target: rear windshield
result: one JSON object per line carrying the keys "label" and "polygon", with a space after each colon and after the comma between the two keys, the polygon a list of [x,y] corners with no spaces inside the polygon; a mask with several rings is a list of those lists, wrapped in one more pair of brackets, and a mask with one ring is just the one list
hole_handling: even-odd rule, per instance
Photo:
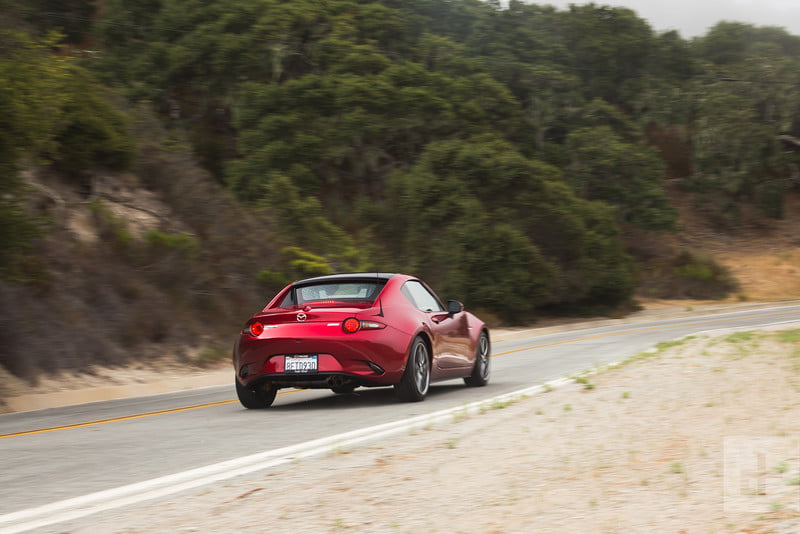
{"label": "rear windshield", "polygon": [[323,282],[293,287],[279,306],[284,307],[310,304],[325,305],[333,305],[359,303],[373,303],[387,281],[374,279],[376,280],[331,282]]}

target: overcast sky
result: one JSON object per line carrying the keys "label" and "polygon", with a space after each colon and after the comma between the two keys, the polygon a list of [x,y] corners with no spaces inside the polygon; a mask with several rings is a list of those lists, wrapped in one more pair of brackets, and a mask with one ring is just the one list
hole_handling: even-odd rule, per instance
{"label": "overcast sky", "polygon": [[[721,20],[746,22],[759,26],[781,26],[794,35],[800,35],[800,0],[595,0],[595,4],[627,7],[633,10],[642,18],[648,20],[651,26],[658,31],[677,29],[685,39],[705,34],[710,27]],[[561,9],[567,8],[569,4],[588,4],[589,0],[527,0],[531,3],[543,5],[549,4]]]}

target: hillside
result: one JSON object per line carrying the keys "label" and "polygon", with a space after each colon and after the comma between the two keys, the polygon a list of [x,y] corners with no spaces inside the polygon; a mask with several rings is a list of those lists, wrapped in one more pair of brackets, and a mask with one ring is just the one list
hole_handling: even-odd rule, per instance
{"label": "hillside", "polygon": [[[0,412],[40,409],[85,402],[155,394],[207,386],[229,384],[232,379],[227,348],[216,345],[214,338],[206,337],[208,345],[168,343],[151,346],[149,357],[135,357],[111,364],[94,362],[74,370],[63,370],[51,376],[40,376],[32,389],[31,384],[0,369]],[[739,284],[737,292],[723,299],[712,300],[692,299],[657,299],[642,295],[636,296],[640,311],[629,313],[624,318],[633,321],[682,315],[688,311],[717,310],[759,303],[800,300],[800,195],[789,198],[785,219],[744,231],[736,235],[724,235],[711,231],[707,222],[695,220],[691,212],[682,210],[681,225],[683,231],[675,236],[671,246],[685,246],[713,252],[714,258],[731,271]],[[135,189],[125,192],[127,207],[111,205],[110,209],[121,216],[131,214],[129,221],[134,232],[142,232],[150,219],[131,206],[143,207],[163,218],[170,215],[148,190]],[[94,239],[97,232],[88,218],[86,208],[67,210],[69,227],[74,228],[72,238],[84,241]],[[589,325],[585,319],[544,316],[529,326],[539,328],[576,328]],[[493,328],[493,335],[500,340],[515,331]],[[221,337],[229,338],[236,324]]]}
{"label": "hillside", "polygon": [[545,5],[454,0],[211,1],[196,5],[185,0],[77,0],[67,3],[9,0],[0,14],[0,331],[0,365],[17,378],[34,381],[43,374],[144,361],[169,353],[188,366],[225,358],[230,332],[271,294],[293,279],[334,272],[381,270],[413,273],[430,282],[444,298],[456,297],[494,325],[530,324],[542,320],[623,315],[657,299],[758,301],[795,294],[794,275],[800,133],[800,38],[777,29],[723,21],[701,38],[686,40],[675,32],[657,33],[632,10],[592,4],[560,10]]}

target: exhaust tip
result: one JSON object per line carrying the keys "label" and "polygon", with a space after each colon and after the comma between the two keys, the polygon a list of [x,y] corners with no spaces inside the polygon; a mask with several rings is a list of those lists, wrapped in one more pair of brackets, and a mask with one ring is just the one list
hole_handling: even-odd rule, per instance
{"label": "exhaust tip", "polygon": [[334,375],[334,376],[329,377],[327,381],[329,386],[332,387],[340,387],[344,385],[346,381],[344,377],[338,375]]}

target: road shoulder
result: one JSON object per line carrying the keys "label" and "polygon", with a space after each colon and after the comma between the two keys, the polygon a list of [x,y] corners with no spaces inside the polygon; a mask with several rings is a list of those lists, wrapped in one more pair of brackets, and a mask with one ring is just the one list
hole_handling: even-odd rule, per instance
{"label": "road shoulder", "polygon": [[260,530],[265,524],[278,531],[336,532],[347,530],[378,532],[578,532],[797,532],[800,507],[800,328],[785,334],[770,331],[728,333],[717,337],[700,337],[668,344],[657,354],[641,355],[627,364],[586,377],[579,382],[509,404],[488,405],[482,414],[453,418],[452,422],[414,430],[408,435],[356,450],[338,450],[327,456],[156,503],[98,516],[91,526],[70,532],[131,532]]}

